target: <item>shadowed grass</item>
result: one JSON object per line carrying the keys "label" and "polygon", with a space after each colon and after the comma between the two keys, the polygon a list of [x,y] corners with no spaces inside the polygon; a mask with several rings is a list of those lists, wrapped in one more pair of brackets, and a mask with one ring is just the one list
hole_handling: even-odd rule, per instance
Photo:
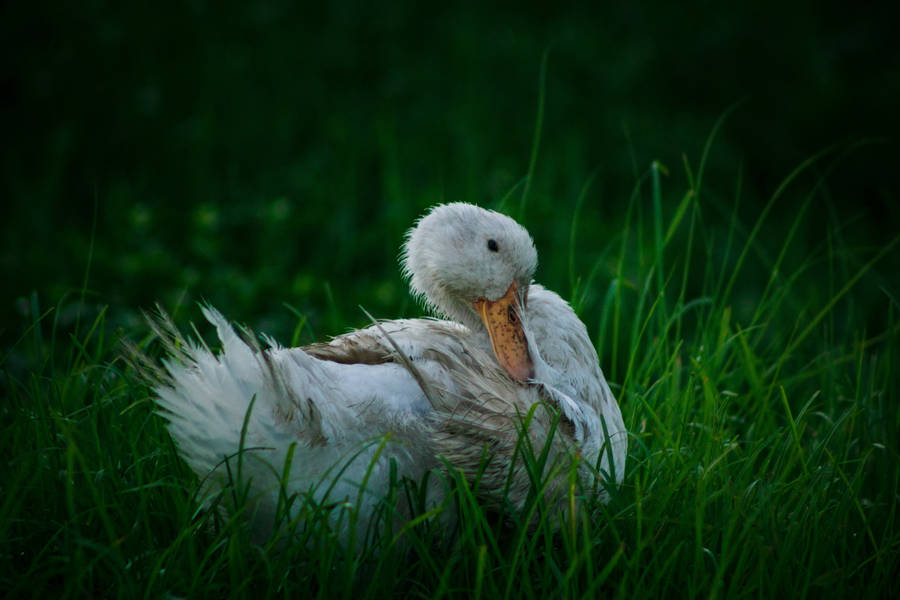
{"label": "shadowed grass", "polygon": [[[32,296],[19,341],[3,358],[4,394],[0,448],[0,588],[17,595],[161,597],[284,596],[376,598],[390,594],[434,598],[656,597],[677,595],[713,597],[885,597],[897,592],[900,418],[896,369],[900,331],[896,290],[879,284],[878,265],[895,249],[900,237],[879,248],[850,247],[836,223],[817,243],[802,245],[799,234],[808,206],[824,193],[823,175],[809,189],[785,235],[775,242],[762,238],[772,206],[800,185],[799,176],[827,153],[812,156],[787,177],[747,229],[740,218],[741,168],[732,201],[724,202],[700,188],[711,136],[695,176],[684,159],[687,188],[666,201],[671,173],[654,161],[633,191],[620,235],[591,245],[591,257],[576,252],[582,211],[590,202],[591,178],[584,182],[571,212],[567,262],[571,299],[591,330],[632,435],[625,481],[604,506],[571,485],[564,504],[584,503],[584,510],[562,517],[541,499],[547,470],[545,449],[520,444],[520,454],[533,478],[532,494],[521,512],[489,510],[478,496],[478,485],[450,471],[446,478],[448,501],[431,507],[423,483],[394,480],[373,524],[356,519],[362,497],[315,503],[311,494],[282,494],[278,512],[283,527],[267,542],[252,542],[243,521],[252,507],[240,482],[242,452],[229,461],[237,480],[203,508],[198,480],[179,459],[146,390],[117,358],[119,332],[109,326],[105,309],[70,331],[56,325],[65,304],[44,311]],[[883,315],[880,328],[870,332],[871,316],[851,304],[863,287],[869,305]],[[759,293],[752,304],[736,300],[737,286],[756,274]],[[296,319],[293,341],[308,324],[306,317],[286,304]],[[332,530],[345,521],[353,532],[346,546]],[[602,280],[610,256],[617,257],[609,284]],[[414,517],[400,521],[397,506]],[[725,215],[724,231],[713,215]],[[289,465],[278,465],[283,482]]]}

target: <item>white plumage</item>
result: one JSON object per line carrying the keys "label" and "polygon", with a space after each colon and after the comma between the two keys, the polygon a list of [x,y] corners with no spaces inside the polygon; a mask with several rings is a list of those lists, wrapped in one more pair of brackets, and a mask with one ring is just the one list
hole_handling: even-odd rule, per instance
{"label": "white plumage", "polygon": [[[338,503],[348,499],[366,519],[389,489],[392,461],[399,476],[418,480],[445,460],[471,478],[483,468],[479,489],[486,502],[501,502],[505,492],[514,507],[523,504],[531,482],[521,466],[512,469],[521,418],[540,401],[562,413],[552,447],[558,465],[577,453],[581,483],[592,487],[597,476],[622,482],[628,438],[619,409],[600,370],[597,355],[582,323],[562,298],[531,281],[538,260],[529,234],[511,218],[472,205],[457,203],[434,207],[407,235],[402,262],[412,290],[440,319],[409,319],[389,321],[304,348],[282,348],[266,337],[266,349],[240,337],[216,309],[204,308],[204,316],[215,325],[223,349],[215,355],[202,343],[186,341],[165,316],[152,325],[166,345],[165,372],[156,376],[154,391],[181,455],[212,492],[222,487],[240,471],[241,481],[249,483],[253,530],[261,537],[272,531],[280,495],[312,491],[316,501]],[[534,411],[527,434],[536,448],[541,449],[553,424],[553,412],[540,408]],[[437,477],[430,477],[430,501],[440,502],[444,489]],[[543,493],[558,494],[567,470],[561,469]],[[481,464],[486,451],[492,457],[487,469]],[[281,486],[289,454],[286,490]]]}

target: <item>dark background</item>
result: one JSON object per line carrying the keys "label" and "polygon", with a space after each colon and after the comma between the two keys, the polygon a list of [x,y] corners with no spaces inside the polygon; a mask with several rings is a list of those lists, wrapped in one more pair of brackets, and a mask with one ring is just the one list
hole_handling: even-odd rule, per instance
{"label": "dark background", "polygon": [[[90,312],[105,304],[114,323],[137,327],[137,310],[159,301],[170,309],[206,298],[236,319],[288,341],[298,319],[285,302],[307,317],[301,342],[366,323],[358,303],[380,318],[416,313],[395,262],[403,233],[427,206],[444,201],[469,201],[492,207],[511,190],[509,208],[534,234],[541,258],[537,279],[568,296],[569,231],[579,193],[593,175],[578,222],[575,273],[603,265],[583,315],[589,326],[616,265],[615,246],[635,184],[655,159],[664,164],[663,210],[668,219],[689,186],[684,159],[696,177],[704,145],[717,121],[735,102],[712,146],[703,180],[701,233],[712,247],[725,242],[737,193],[740,230],[745,235],[781,182],[807,158],[834,146],[778,198],[753,250],[760,260],[738,284],[734,301],[750,305],[803,200],[815,193],[798,233],[794,268],[808,252],[831,243],[859,251],[859,265],[898,233],[897,143],[900,72],[896,3],[745,2],[631,3],[599,8],[508,5],[432,6],[427,3],[255,2],[233,5],[197,1],[169,3],[6,3],[0,12],[2,222],[0,332],[5,344],[17,338],[30,312],[58,303],[60,326],[77,319],[81,293]],[[520,202],[532,152],[545,52],[547,57],[540,144],[527,202]],[[896,294],[891,274],[899,261],[889,256],[874,276]],[[637,210],[650,211],[645,178]],[[861,305],[884,303],[877,292]]]}

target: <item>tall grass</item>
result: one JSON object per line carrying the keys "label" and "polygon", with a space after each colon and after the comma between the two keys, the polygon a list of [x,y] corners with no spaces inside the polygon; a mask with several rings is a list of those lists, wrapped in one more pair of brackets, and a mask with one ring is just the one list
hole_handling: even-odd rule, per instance
{"label": "tall grass", "polygon": [[[237,485],[217,498],[230,512],[204,509],[197,495],[200,483],[179,459],[145,387],[118,357],[120,330],[113,330],[104,311],[66,331],[56,325],[65,303],[44,310],[32,296],[19,342],[3,355],[5,401],[0,416],[0,587],[7,595],[160,597],[297,596],[370,598],[391,595],[435,598],[656,597],[883,597],[897,594],[900,421],[897,376],[900,305],[888,288],[876,294],[881,327],[869,331],[870,317],[851,302],[860,288],[877,286],[879,261],[896,249],[899,237],[881,248],[852,248],[834,226],[818,244],[799,244],[796,233],[812,200],[820,196],[832,151],[809,159],[787,177],[752,223],[740,220],[741,172],[732,199],[708,196],[702,182],[712,135],[695,174],[684,160],[685,187],[667,201],[674,171],[655,161],[634,188],[620,235],[592,248],[588,264],[576,253],[577,240],[591,233],[580,228],[579,212],[591,202],[589,179],[572,203],[568,275],[570,299],[589,326],[632,435],[625,481],[604,506],[588,498],[585,509],[557,529],[538,493],[518,514],[485,509],[471,483],[449,473],[450,501],[430,509],[421,484],[396,480],[382,506],[383,518],[355,542],[345,544],[330,530],[335,518],[356,522],[354,503],[316,504],[310,496],[283,497],[300,515],[267,542],[251,542],[242,511],[251,510]],[[760,244],[772,206],[814,165],[819,175],[779,244]],[[708,225],[710,212],[726,215],[725,238]],[[738,285],[758,290],[751,303],[735,300]],[[392,512],[399,503],[412,512],[412,520],[398,522]],[[601,263],[615,260],[614,278],[603,282]],[[522,460],[540,461],[540,449],[524,450]],[[530,176],[519,208],[525,212]],[[305,322],[299,313],[294,340]]]}

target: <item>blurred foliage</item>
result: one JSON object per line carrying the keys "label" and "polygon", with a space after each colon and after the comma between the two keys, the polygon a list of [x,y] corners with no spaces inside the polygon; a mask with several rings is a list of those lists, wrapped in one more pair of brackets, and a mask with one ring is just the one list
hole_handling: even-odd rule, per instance
{"label": "blurred foliage", "polygon": [[[593,175],[577,224],[573,272],[586,274],[597,261],[602,265],[584,317],[591,324],[619,256],[603,253],[622,232],[628,199],[653,159],[667,166],[662,210],[670,216],[688,185],[684,159],[696,175],[704,145],[718,117],[738,101],[712,146],[703,181],[706,212],[700,234],[725,241],[736,195],[740,222],[752,224],[781,181],[802,161],[834,143],[836,150],[814,166],[776,204],[753,251],[775,253],[807,193],[817,193],[796,237],[801,248],[829,244],[834,234],[850,247],[883,245],[895,234],[900,215],[896,177],[900,56],[896,49],[897,5],[818,3],[634,3],[568,9],[560,6],[335,2],[311,5],[277,0],[226,5],[197,0],[171,3],[84,3],[10,2],[0,9],[0,59],[2,208],[0,331],[4,347],[19,335],[18,315],[85,293],[88,306],[110,305],[110,322],[136,327],[138,310],[159,301],[170,309],[205,298],[232,317],[288,341],[298,319],[285,302],[307,317],[304,342],[366,323],[358,303],[380,318],[416,314],[395,262],[404,232],[429,204],[465,200],[492,206],[513,189],[508,206],[534,234],[542,260],[537,279],[568,296],[569,235],[577,197]],[[527,203],[519,203],[535,139],[542,55],[548,53],[540,144]],[[734,304],[751,306],[769,274],[751,271],[737,283]],[[875,139],[843,157],[832,171],[827,167],[849,144]],[[57,317],[63,327],[80,318],[76,311]],[[890,273],[898,261],[890,257],[879,273]],[[857,300],[861,311],[882,298]]]}

